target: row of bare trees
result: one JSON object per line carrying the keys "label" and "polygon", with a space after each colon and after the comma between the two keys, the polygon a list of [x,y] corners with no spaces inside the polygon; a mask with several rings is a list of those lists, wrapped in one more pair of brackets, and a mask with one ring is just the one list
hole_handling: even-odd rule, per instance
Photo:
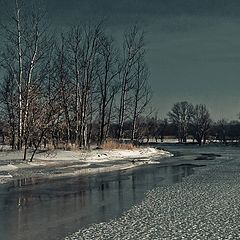
{"label": "row of bare trees", "polygon": [[114,137],[120,139],[124,137],[124,124],[126,120],[131,121],[131,137],[134,141],[138,126],[138,119],[144,112],[151,99],[151,92],[148,82],[149,73],[145,60],[145,50],[144,33],[139,27],[133,26],[124,33],[122,46],[119,47],[112,37],[107,34],[102,23],[91,25],[78,25],[58,36],[53,37],[50,33],[44,14],[20,0],[15,0],[14,13],[9,22],[2,24],[2,33],[4,37],[4,45],[1,50],[1,70],[2,82],[0,92],[2,121],[6,123],[7,134],[13,149],[24,150],[24,160],[29,147],[35,149],[33,155],[40,145],[51,142],[54,146],[61,142],[74,145],[81,148],[87,148],[93,139],[101,144],[109,137],[111,123],[117,124],[117,132]]}
{"label": "row of bare trees", "polygon": [[191,133],[192,137],[197,141],[199,145],[206,142],[207,137],[211,128],[212,121],[210,117],[210,114],[205,105],[199,104],[195,106],[192,104],[185,101],[183,102],[179,102],[175,104],[174,105],[171,110],[168,114],[170,122],[174,124],[177,128],[177,136],[179,140],[179,142],[186,143],[188,135]]}
{"label": "row of bare trees", "polygon": [[[141,126],[141,140],[150,141],[154,140],[156,142],[163,142],[167,139],[173,139],[177,138],[179,143],[193,143],[197,142],[199,145],[207,143],[205,141],[232,145],[240,143],[240,121],[238,120],[228,121],[224,119],[214,121],[209,118],[209,113],[204,105],[199,105],[195,106],[196,116],[192,116],[185,129],[186,132],[183,133],[181,121],[183,121],[179,118],[174,118],[175,120],[171,117],[163,119],[159,119],[157,116],[153,117],[147,117],[139,119]],[[131,129],[130,128],[130,123],[124,127]],[[173,107],[169,114],[173,115]],[[181,103],[176,103],[175,105]]]}

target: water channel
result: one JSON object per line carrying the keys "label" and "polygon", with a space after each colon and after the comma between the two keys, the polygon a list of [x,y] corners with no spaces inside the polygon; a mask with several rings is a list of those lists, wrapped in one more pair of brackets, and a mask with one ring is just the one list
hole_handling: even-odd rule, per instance
{"label": "water channel", "polygon": [[166,160],[159,164],[152,164],[139,167],[130,170],[107,173],[54,180],[46,179],[21,179],[0,186],[0,239],[9,240],[52,240],[61,239],[67,235],[91,224],[109,220],[118,217],[132,206],[141,202],[146,192],[158,186],[168,184],[173,184],[179,182],[185,177],[194,173],[193,169],[194,165],[188,164],[168,164]]}

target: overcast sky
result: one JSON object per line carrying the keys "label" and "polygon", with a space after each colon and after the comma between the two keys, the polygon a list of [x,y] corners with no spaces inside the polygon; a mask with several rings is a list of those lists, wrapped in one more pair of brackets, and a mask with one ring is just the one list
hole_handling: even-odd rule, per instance
{"label": "overcast sky", "polygon": [[46,0],[46,5],[52,24],[60,30],[79,22],[106,18],[110,29],[116,37],[128,26],[137,22],[143,25],[147,33],[146,37],[147,43],[147,60],[151,71],[150,82],[154,91],[154,105],[159,111],[159,116],[164,117],[175,101],[186,100],[195,103],[203,103],[208,106],[214,118],[236,119],[240,108],[240,0],[117,0]]}

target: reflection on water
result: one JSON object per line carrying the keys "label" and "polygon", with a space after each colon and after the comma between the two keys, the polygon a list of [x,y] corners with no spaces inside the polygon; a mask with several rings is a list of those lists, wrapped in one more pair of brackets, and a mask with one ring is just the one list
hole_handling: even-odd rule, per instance
{"label": "reflection on water", "polygon": [[108,220],[115,217],[119,217],[123,212],[142,200],[146,191],[163,184],[172,184],[181,181],[181,179],[193,173],[192,166],[188,165],[170,166],[150,165],[150,166],[139,168],[133,170],[88,176],[71,179],[57,180],[49,182],[36,179],[22,179],[0,187],[0,239],[23,240],[43,240],[60,239],[64,236],[90,224]]}

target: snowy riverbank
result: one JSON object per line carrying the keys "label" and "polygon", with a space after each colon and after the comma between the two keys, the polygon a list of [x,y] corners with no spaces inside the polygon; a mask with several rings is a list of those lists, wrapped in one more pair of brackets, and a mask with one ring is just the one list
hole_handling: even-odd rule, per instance
{"label": "snowy riverbank", "polygon": [[134,167],[144,164],[150,164],[154,158],[170,157],[172,155],[168,152],[149,147],[147,148],[138,148],[131,150],[104,150],[100,149],[88,151],[70,151],[58,150],[46,151],[36,154],[33,163],[21,161],[22,154],[21,152],[5,151],[0,152],[0,183],[4,183],[13,179],[37,177],[48,177],[52,178],[56,177],[73,176],[83,174],[87,174],[105,172],[128,169]]}

